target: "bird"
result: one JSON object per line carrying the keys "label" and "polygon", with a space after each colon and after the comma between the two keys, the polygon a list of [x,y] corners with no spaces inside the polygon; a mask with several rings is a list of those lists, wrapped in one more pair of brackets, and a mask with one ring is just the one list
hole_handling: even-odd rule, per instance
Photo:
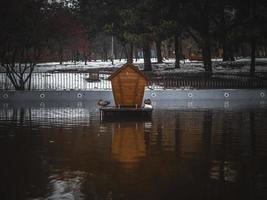
{"label": "bird", "polygon": [[151,105],[151,103],[152,103],[150,99],[149,98],[144,100],[144,104]]}
{"label": "bird", "polygon": [[151,108],[152,110],[152,103],[150,99],[145,99],[144,102],[144,108]]}
{"label": "bird", "polygon": [[104,107],[110,104],[110,101],[106,101],[101,99],[98,101],[98,105],[102,107]]}

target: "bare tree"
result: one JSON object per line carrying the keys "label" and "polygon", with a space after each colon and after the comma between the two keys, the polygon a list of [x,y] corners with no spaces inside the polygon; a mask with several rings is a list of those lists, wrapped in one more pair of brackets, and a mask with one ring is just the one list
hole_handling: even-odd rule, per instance
{"label": "bare tree", "polygon": [[38,57],[38,51],[32,48],[30,49],[21,49],[19,50],[15,49],[5,50],[5,52],[2,52],[1,57],[1,67],[3,67],[7,76],[16,90],[20,90],[31,89],[30,87],[31,83],[31,77]]}
{"label": "bare tree", "polygon": [[[2,25],[0,35],[0,59],[1,67],[5,72],[7,76],[10,80],[16,90],[21,90],[30,89],[30,83],[32,74],[38,58],[40,50],[45,41],[46,33],[44,26],[46,18],[45,15],[46,5],[47,1],[43,0],[38,1],[32,0],[23,1],[16,0],[8,1],[1,2],[0,7],[1,8],[0,13],[6,17],[0,17],[0,24]],[[27,82],[28,84],[28,88],[26,88]]]}

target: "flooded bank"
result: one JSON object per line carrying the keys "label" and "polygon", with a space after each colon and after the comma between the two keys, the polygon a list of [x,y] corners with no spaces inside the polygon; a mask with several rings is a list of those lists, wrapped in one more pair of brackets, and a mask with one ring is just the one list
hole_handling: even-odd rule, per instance
{"label": "flooded bank", "polygon": [[95,102],[81,103],[63,103],[59,105],[46,103],[42,104],[25,105],[1,103],[0,110],[0,151],[1,157],[0,174],[1,180],[0,187],[1,199],[131,199],[212,199],[267,199],[267,105],[262,103],[239,106],[231,102],[225,103],[221,102],[212,107],[201,107],[202,103],[184,101],[186,102],[158,102],[156,108],[153,112],[152,119],[148,121],[127,120],[114,122],[100,122],[98,109],[94,106]]}

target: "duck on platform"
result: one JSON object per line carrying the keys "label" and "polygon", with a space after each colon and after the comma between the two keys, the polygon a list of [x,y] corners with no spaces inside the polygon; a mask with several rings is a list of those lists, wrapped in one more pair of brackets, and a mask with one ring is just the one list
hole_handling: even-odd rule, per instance
{"label": "duck on platform", "polygon": [[98,105],[102,107],[104,107],[110,104],[110,101],[108,101],[100,99],[98,102]]}
{"label": "duck on platform", "polygon": [[144,102],[144,108],[151,108],[152,110],[152,103],[150,99],[145,99]]}

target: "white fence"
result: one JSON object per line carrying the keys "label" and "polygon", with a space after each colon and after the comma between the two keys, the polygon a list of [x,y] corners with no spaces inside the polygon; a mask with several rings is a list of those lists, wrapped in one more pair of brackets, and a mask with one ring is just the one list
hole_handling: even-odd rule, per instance
{"label": "white fence", "polygon": [[[33,73],[30,82],[30,89],[33,90],[111,90],[111,83],[107,79],[109,75],[105,74],[80,73]],[[0,73],[0,90],[13,90],[14,88],[11,82],[8,78],[5,73]],[[25,88],[29,88],[27,84]]]}

